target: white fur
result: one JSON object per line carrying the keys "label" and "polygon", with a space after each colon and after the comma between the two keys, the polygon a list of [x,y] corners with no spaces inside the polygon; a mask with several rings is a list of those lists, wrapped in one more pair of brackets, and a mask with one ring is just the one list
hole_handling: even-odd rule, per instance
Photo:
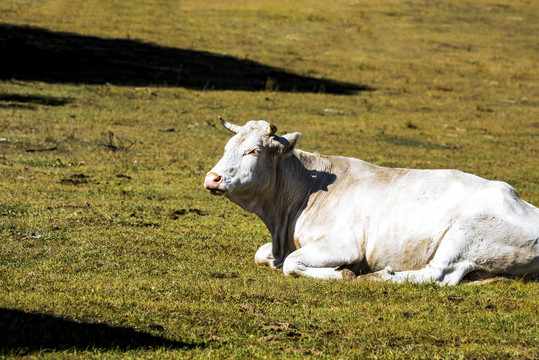
{"label": "white fur", "polygon": [[[281,137],[267,135],[268,122],[248,122],[227,144],[224,156],[211,172],[223,176],[222,193],[245,209],[254,212],[264,221],[272,236],[272,243],[263,245],[255,255],[255,263],[283,269],[285,274],[326,279],[341,278],[340,268],[345,267],[358,274],[369,272],[368,278],[398,282],[434,282],[447,285],[457,284],[468,272],[480,271],[496,274],[523,275],[539,272],[539,209],[520,199],[515,190],[506,183],[487,180],[455,170],[415,170],[382,168],[357,159],[311,154],[293,149],[301,134],[296,133]],[[248,155],[249,149],[257,149],[257,155]]]}

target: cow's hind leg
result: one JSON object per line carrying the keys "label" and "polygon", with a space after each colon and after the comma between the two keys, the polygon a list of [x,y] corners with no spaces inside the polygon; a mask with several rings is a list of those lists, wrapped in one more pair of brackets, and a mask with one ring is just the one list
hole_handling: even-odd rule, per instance
{"label": "cow's hind leg", "polygon": [[424,283],[433,282],[442,285],[456,285],[467,273],[475,268],[474,264],[467,262],[461,262],[445,267],[437,267],[429,264],[425,268],[417,270],[395,272],[390,268],[386,268],[380,271],[366,275],[358,276],[357,281],[369,280],[390,281],[396,283],[410,282],[415,283]]}
{"label": "cow's hind leg", "polygon": [[480,270],[474,260],[471,254],[469,234],[460,226],[454,226],[447,231],[431,261],[424,268],[416,270],[394,271],[390,268],[360,277],[358,280],[371,279],[401,283],[405,282],[422,283],[434,282],[440,285],[457,285],[465,275],[470,272],[476,270]]}
{"label": "cow's hind leg", "polygon": [[345,251],[337,251],[334,248],[329,251],[316,244],[310,244],[291,253],[285,260],[283,267],[284,275],[301,276],[323,279],[342,279],[342,274],[338,267],[354,263],[354,259],[350,259],[350,254],[355,252]]}

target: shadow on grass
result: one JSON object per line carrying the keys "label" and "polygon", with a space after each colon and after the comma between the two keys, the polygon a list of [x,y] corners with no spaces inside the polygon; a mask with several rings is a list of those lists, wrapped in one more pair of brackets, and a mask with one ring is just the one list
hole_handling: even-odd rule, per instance
{"label": "shadow on grass", "polygon": [[101,350],[112,349],[126,350],[162,347],[172,349],[188,349],[205,346],[202,344],[192,344],[170,340],[124,327],[115,327],[105,324],[83,323],[44,314],[33,314],[17,310],[5,309],[0,308],[0,354],[25,354],[37,351],[58,351],[71,349],[82,350],[88,350],[97,349]]}
{"label": "shadow on grass", "polygon": [[166,47],[130,39],[108,39],[71,33],[55,32],[40,28],[4,24],[0,24],[0,53],[5,54],[0,71],[0,79],[9,80],[27,80],[54,83],[105,84],[135,86],[178,86],[199,90],[226,90],[304,92],[339,94],[352,94],[357,92],[375,90],[368,86],[298,75],[252,61],[208,52]]}
{"label": "shadow on grass", "polygon": [[12,94],[4,94],[0,93],[0,108],[19,108],[34,109],[36,104],[37,105],[49,106],[54,107],[59,106],[63,106],[72,102],[72,100],[68,98],[62,98],[47,96],[28,95]]}

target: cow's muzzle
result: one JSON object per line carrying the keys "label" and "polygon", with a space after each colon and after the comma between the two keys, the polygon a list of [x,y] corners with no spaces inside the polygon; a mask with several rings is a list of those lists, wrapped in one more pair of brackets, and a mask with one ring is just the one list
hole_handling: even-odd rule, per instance
{"label": "cow's muzzle", "polygon": [[219,195],[224,193],[225,191],[222,187],[223,180],[223,176],[219,175],[215,172],[211,172],[206,175],[204,183],[205,188],[209,190],[214,195]]}

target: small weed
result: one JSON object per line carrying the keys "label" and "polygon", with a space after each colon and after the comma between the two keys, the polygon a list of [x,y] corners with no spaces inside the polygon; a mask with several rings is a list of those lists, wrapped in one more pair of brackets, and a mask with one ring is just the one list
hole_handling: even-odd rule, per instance
{"label": "small weed", "polygon": [[[99,145],[101,147],[112,152],[121,151],[127,151],[136,143],[133,141],[131,141],[114,134],[113,132],[109,131],[108,134],[108,139],[107,143]],[[124,144],[127,143],[129,144]]]}

